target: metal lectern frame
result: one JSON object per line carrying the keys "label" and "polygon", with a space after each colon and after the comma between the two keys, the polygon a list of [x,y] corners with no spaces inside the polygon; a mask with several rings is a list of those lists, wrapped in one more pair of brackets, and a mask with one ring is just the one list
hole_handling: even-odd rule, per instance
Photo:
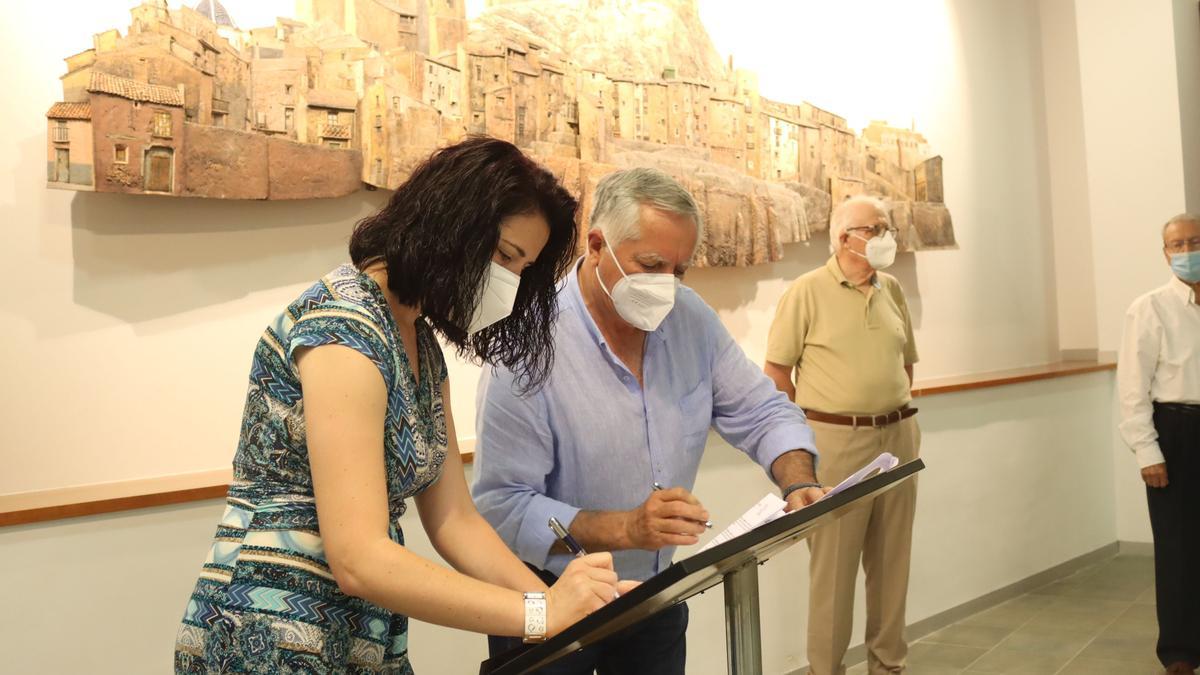
{"label": "metal lectern frame", "polygon": [[720,583],[724,585],[728,672],[732,675],[756,675],[762,672],[761,639],[757,567],[778,553],[808,536],[812,530],[843,515],[860,500],[878,495],[911,478],[924,467],[922,460],[917,459],[867,479],[856,485],[712,548],[675,563],[638,587],[539,645],[517,649],[486,660],[481,664],[480,675],[516,675],[544,666]]}

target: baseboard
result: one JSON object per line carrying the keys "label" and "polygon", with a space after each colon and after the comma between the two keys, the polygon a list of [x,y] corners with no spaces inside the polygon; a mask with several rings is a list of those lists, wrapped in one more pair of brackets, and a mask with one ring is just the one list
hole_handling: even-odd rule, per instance
{"label": "baseboard", "polygon": [[1144,556],[1151,557],[1154,555],[1153,542],[1142,542],[1118,541],[1119,551],[1121,555]]}
{"label": "baseboard", "polygon": [[[1072,574],[1086,567],[1120,554],[1142,555],[1143,547],[1151,545],[1138,542],[1114,542],[964,603],[908,625],[906,629],[906,636],[910,643],[968,617]],[[866,660],[866,646],[860,643],[849,649],[843,661],[849,667]],[[788,671],[785,675],[801,675],[807,672],[807,665]]]}

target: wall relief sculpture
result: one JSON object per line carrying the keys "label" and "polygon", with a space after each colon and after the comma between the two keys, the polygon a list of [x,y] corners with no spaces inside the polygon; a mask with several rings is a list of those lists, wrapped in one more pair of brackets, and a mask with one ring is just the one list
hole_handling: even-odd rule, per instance
{"label": "wall relief sculpture", "polygon": [[272,27],[240,29],[218,0],[203,0],[195,7],[170,8],[164,0],[147,0],[131,10],[132,22],[124,36],[114,29],[94,35],[92,48],[66,58],[62,100],[47,111],[47,185],[52,188],[229,199],[298,199],[339,197],[364,187],[394,189],[431,150],[476,132],[510,140],[550,167],[582,201],[585,220],[597,180],[616,168],[649,165],[668,172],[688,187],[699,200],[709,230],[696,260],[700,266],[742,266],[779,260],[785,243],[803,241],[827,227],[831,204],[854,194],[877,194],[889,202],[904,251],[957,247],[943,193],[942,162],[918,131],[874,122],[857,134],[836,114],[804,102],[774,101],[760,95],[756,75],[721,60],[700,20],[695,0],[491,0],[481,16],[468,22],[462,0],[297,0],[295,19],[279,18]]}

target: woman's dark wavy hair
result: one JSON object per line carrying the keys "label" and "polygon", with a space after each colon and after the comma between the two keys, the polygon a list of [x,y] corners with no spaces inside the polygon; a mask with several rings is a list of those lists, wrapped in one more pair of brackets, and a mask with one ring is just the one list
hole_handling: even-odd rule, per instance
{"label": "woman's dark wavy hair", "polygon": [[[516,374],[518,386],[526,392],[543,384],[553,364],[553,328],[556,282],[566,272],[575,255],[577,202],[555,177],[509,142],[487,137],[472,137],[435,152],[397,189],[384,209],[357,224],[349,243],[350,258],[360,270],[380,260],[386,264],[389,288],[401,304],[417,306],[436,331],[466,358],[505,366]],[[501,221],[509,216],[540,212],[550,226],[549,240],[532,265],[524,270],[511,316],[469,336],[466,330],[480,300],[480,290],[499,240]]]}

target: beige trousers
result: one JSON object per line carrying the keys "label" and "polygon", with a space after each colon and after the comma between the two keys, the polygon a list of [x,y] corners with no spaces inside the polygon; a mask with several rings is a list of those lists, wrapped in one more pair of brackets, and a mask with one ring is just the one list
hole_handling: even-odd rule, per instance
{"label": "beige trousers", "polygon": [[[846,670],[842,662],[852,634],[855,586],[860,560],[864,571],[867,615],[865,637],[870,674],[903,673],[908,646],[903,636],[909,575],[912,527],[916,500],[916,481],[915,477],[856,508],[830,524],[817,529],[810,538],[810,597],[807,643],[810,675],[842,675]],[[884,452],[890,452],[903,463],[919,457],[920,432],[915,416],[881,428],[833,425],[810,420],[819,453],[818,478],[826,485],[834,485]]]}

